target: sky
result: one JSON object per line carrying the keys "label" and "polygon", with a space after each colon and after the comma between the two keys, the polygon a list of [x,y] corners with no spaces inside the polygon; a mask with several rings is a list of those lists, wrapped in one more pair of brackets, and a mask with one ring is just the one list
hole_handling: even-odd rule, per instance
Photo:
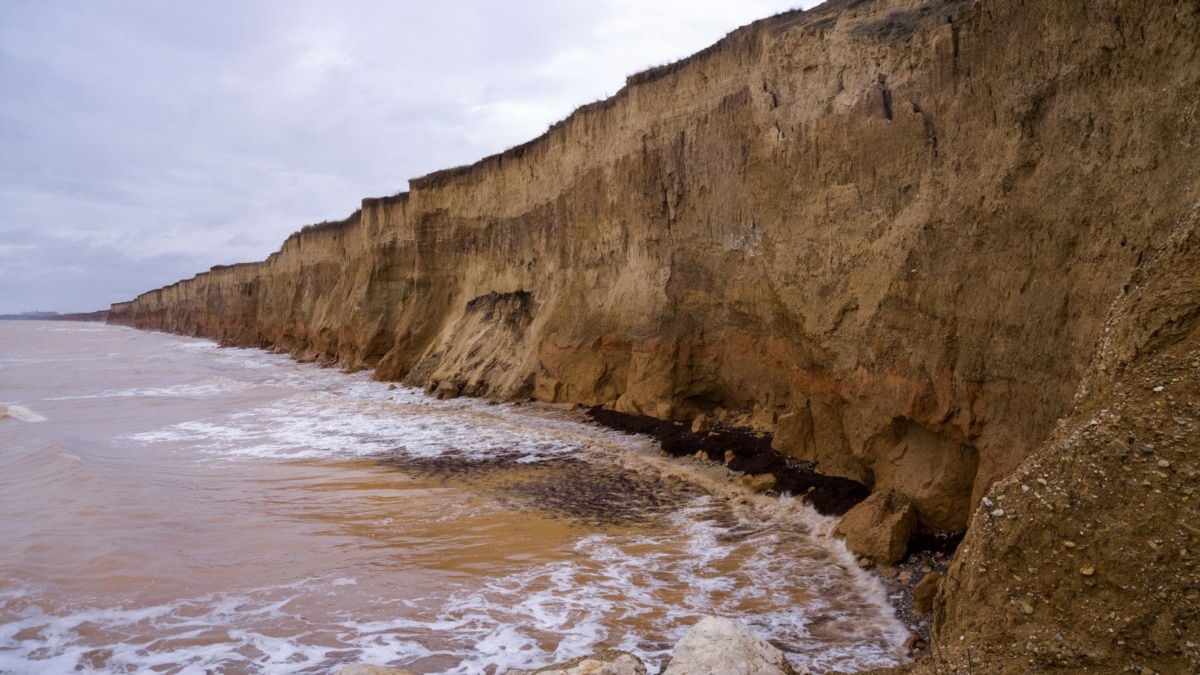
{"label": "sky", "polygon": [[629,74],[687,57],[746,23],[787,10],[820,4],[811,0],[0,0],[0,315],[33,311],[81,312],[98,310],[221,264],[262,260],[304,225],[350,216],[363,198],[407,191],[408,179],[477,160],[536,137],[577,107],[616,94]]}

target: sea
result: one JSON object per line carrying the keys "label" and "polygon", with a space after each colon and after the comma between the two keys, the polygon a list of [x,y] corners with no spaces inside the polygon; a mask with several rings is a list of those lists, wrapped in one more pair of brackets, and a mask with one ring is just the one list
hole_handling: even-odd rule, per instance
{"label": "sea", "polygon": [[331,673],[350,663],[373,663],[425,673],[488,674],[547,666],[607,648],[633,651],[658,673],[682,633],[707,615],[735,618],[782,649],[797,667],[851,671],[902,664],[907,630],[896,618],[883,588],[830,533],[834,524],[795,498],[750,494],[718,463],[664,457],[650,440],[596,427],[579,412],[539,403],[433,399],[422,392],[259,350],[220,347],[212,341],[91,323],[0,320],[0,673]]}

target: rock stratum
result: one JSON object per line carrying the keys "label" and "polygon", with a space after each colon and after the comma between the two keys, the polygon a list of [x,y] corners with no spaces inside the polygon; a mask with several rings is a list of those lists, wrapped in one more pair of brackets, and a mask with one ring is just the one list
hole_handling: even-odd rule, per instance
{"label": "rock stratum", "polygon": [[922,529],[969,531],[935,602],[934,654],[923,666],[970,668],[988,658],[991,672],[1108,666],[1177,673],[1200,668],[1200,585],[1192,561],[1200,531],[1197,487],[1200,265],[1200,3],[1190,0],[833,0],[811,11],[786,13],[743,27],[695,56],[632,76],[616,96],[581,108],[535,140],[467,166],[412,179],[408,193],[366,200],[347,220],[304,227],[265,261],[217,268],[110,308],[109,322],[213,338],[229,344],[270,348],[446,393],[580,403],[679,421],[710,413],[774,434],[774,447],[823,471],[908,497]]}

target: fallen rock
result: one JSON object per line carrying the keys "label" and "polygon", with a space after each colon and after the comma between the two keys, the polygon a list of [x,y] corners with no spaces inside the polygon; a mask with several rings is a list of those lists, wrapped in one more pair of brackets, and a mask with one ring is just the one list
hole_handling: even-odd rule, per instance
{"label": "fallen rock", "polygon": [[864,501],[847,512],[835,530],[835,534],[844,536],[847,548],[857,556],[868,558],[881,565],[892,565],[904,557],[909,539],[916,526],[916,513],[911,501],[901,493],[890,490],[873,494]]}
{"label": "fallen rock", "polygon": [[932,611],[934,599],[936,595],[942,575],[938,572],[934,571],[927,574],[917,584],[913,589],[912,597],[913,599],[913,611],[919,615],[927,614]]}
{"label": "fallen rock", "polygon": [[342,668],[337,671],[335,675],[418,675],[412,671],[368,664],[353,664]]}
{"label": "fallen rock", "polygon": [[905,651],[910,653],[922,650],[927,646],[926,641],[919,635],[915,634],[911,634],[904,644]]}
{"label": "fallen rock", "polygon": [[738,622],[718,617],[706,617],[686,632],[676,645],[670,662],[662,675],[808,675],[807,669],[800,673],[793,669],[782,652]]}
{"label": "fallen rock", "polygon": [[693,433],[700,434],[709,432],[711,429],[710,423],[706,415],[699,415],[692,421],[691,430]]}
{"label": "fallen rock", "polygon": [[506,675],[647,675],[647,670],[640,660],[632,654],[618,650],[606,650],[592,655],[581,657],[565,663],[549,666],[533,671],[508,670]]}
{"label": "fallen rock", "polygon": [[774,474],[763,474],[751,475],[743,477],[741,481],[742,485],[753,492],[759,493],[767,491],[775,487],[777,480]]}

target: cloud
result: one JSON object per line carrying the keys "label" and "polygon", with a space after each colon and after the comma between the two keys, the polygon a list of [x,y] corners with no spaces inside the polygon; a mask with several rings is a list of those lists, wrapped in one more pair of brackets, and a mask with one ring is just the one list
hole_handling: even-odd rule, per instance
{"label": "cloud", "polygon": [[45,0],[34,3],[6,2],[0,16],[0,188],[0,314],[32,310],[83,311],[97,309],[223,263],[262,259],[304,224],[347,217],[363,198],[406,190],[408,179],[482,158],[535,137],[580,105],[614,94],[630,73],[698,51],[739,25],[789,8],[793,3],[768,0],[564,3],[556,0],[499,3],[483,0],[385,2],[292,0],[182,2]]}

